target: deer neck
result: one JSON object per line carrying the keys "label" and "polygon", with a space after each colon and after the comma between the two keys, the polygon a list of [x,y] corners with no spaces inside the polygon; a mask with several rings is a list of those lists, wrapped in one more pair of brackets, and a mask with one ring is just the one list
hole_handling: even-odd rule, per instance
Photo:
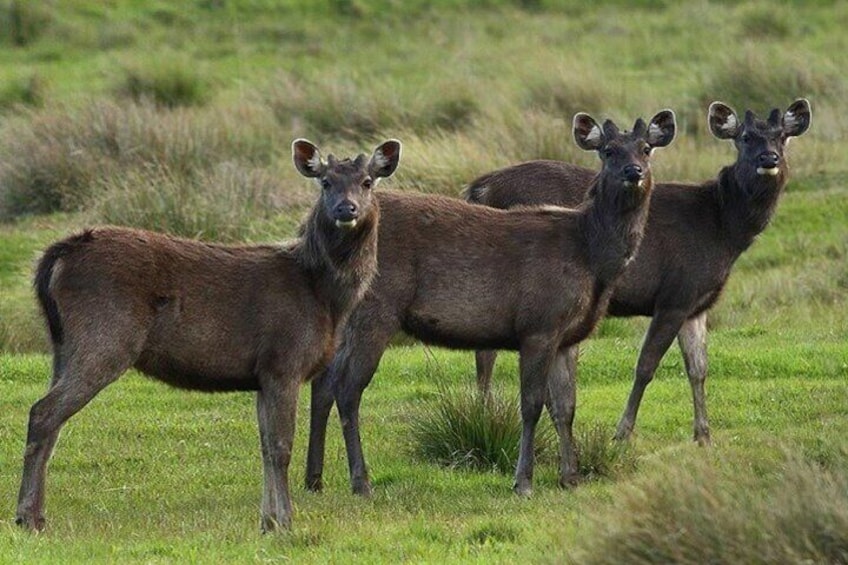
{"label": "deer neck", "polygon": [[750,246],[757,235],[765,229],[774,213],[778,201],[786,182],[787,172],[784,168],[777,176],[758,176],[746,182],[739,177],[736,164],[721,169],[718,178],[717,196],[722,226],[731,245],[742,252]]}
{"label": "deer neck", "polygon": [[379,206],[375,202],[368,216],[361,218],[357,227],[350,230],[338,228],[318,206],[314,208],[301,229],[302,241],[299,257],[300,263],[313,279],[319,299],[329,305],[334,321],[338,322],[344,319],[368,289],[377,271],[377,252],[379,213]]}
{"label": "deer neck", "polygon": [[632,260],[640,245],[647,219],[649,198],[652,190],[652,181],[647,180],[645,188],[638,192],[612,187],[608,191],[602,184],[602,179],[598,179],[589,192],[591,196],[583,211],[583,231],[586,241],[591,269],[598,283],[605,287],[613,284],[623,272],[627,264]]}

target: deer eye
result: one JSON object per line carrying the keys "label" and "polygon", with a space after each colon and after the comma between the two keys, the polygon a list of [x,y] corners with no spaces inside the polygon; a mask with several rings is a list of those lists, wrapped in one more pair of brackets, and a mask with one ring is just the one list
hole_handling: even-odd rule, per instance
{"label": "deer eye", "polygon": [[322,189],[327,190],[331,189],[331,184],[329,180],[326,178],[322,178],[320,182]]}
{"label": "deer eye", "polygon": [[750,139],[750,135],[747,133],[743,133],[740,138],[742,142],[743,142],[747,143]]}
{"label": "deer eye", "polygon": [[371,178],[366,178],[362,183],[362,187],[367,190],[371,188],[373,184],[373,182]]}
{"label": "deer eye", "polygon": [[643,154],[647,156],[650,156],[653,150],[653,147],[649,145],[646,145],[643,149]]}
{"label": "deer eye", "polygon": [[612,157],[614,153],[613,149],[607,147],[601,150],[601,155],[606,158],[608,158]]}

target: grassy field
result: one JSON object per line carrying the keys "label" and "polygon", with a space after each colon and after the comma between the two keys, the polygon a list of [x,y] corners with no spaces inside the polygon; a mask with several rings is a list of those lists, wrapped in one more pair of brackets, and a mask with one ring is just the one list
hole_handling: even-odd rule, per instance
{"label": "grassy field", "polygon": [[[848,4],[837,2],[673,2],[453,0],[447,2],[208,0],[184,3],[70,0],[0,4],[0,262],[0,562],[516,562],[704,562],[710,557],[734,562],[848,562],[848,435],[848,85],[835,56],[848,50]],[[634,442],[637,469],[561,491],[553,462],[543,458],[531,500],[512,496],[509,474],[443,468],[414,456],[411,430],[445,385],[462,389],[474,380],[471,354],[400,345],[388,351],[363,402],[363,439],[376,490],[371,501],[349,494],[344,448],[335,418],[329,432],[325,493],[314,495],[302,489],[309,402],[304,388],[292,472],[296,511],[292,533],[259,535],[260,459],[252,396],[181,393],[132,373],[105,391],[66,426],[52,462],[46,509],[50,528],[38,537],[19,531],[13,522],[28,408],[45,391],[50,373],[45,338],[30,286],[32,262],[48,242],[84,225],[107,222],[151,228],[209,240],[276,241],[291,236],[313,193],[292,168],[289,147],[293,137],[304,136],[339,155],[366,151],[389,136],[405,142],[398,175],[383,186],[456,195],[465,182],[494,168],[530,158],[556,158],[594,166],[597,159],[575,147],[568,129],[577,110],[625,123],[670,106],[679,116],[679,138],[654,159],[655,178],[696,181],[712,176],[733,158],[733,147],[710,136],[706,128],[706,106],[715,99],[763,113],[803,95],[813,104],[813,127],[787,149],[793,177],[770,226],[737,264],[722,300],[711,313],[709,401],[714,447],[704,450],[691,445],[691,398],[678,352],[668,354],[643,401]],[[646,320],[607,320],[582,350],[576,427],[613,429],[624,403]],[[506,397],[517,395],[515,355],[500,358],[495,380]]]}

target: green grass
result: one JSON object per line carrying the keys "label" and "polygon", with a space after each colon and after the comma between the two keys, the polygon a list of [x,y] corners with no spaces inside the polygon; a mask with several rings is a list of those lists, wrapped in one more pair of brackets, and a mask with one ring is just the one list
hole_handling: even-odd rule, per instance
{"label": "green grass", "polygon": [[[339,426],[334,414],[328,437],[325,492],[315,495],[302,489],[308,414],[308,391],[303,391],[291,474],[296,512],[292,533],[261,537],[257,524],[261,478],[257,434],[251,394],[188,394],[131,374],[111,386],[68,423],[55,452],[48,481],[47,515],[50,529],[38,537],[20,533],[12,523],[28,408],[45,390],[50,360],[43,356],[5,356],[0,359],[0,393],[4,406],[0,419],[0,454],[5,463],[0,474],[0,491],[9,493],[0,509],[0,553],[13,561],[45,562],[61,558],[67,562],[117,560],[122,562],[268,560],[371,562],[376,561],[483,561],[550,560],[568,555],[588,527],[587,519],[608,511],[635,484],[662,481],[657,465],[699,464],[704,457],[723,462],[735,473],[776,476],[787,448],[803,459],[841,468],[839,450],[848,427],[847,368],[829,367],[822,359],[808,358],[809,370],[799,374],[793,340],[737,337],[718,331],[713,351],[752,349],[771,352],[772,364],[767,373],[754,378],[731,364],[716,363],[708,384],[715,446],[707,451],[692,445],[688,386],[680,368],[666,362],[646,395],[633,447],[639,459],[638,467],[621,478],[589,482],[568,491],[558,489],[556,465],[543,457],[537,471],[534,497],[525,501],[511,494],[511,477],[497,472],[448,469],[416,458],[404,447],[410,439],[414,420],[439,393],[439,382],[462,383],[472,379],[471,354],[400,346],[389,351],[363,401],[362,431],[376,494],[369,502],[350,495]],[[611,357],[631,362],[615,338],[597,339],[582,358],[577,427],[600,425],[610,435],[629,387],[628,370],[612,378],[603,373]],[[515,370],[514,355],[505,355],[498,367],[501,374]],[[848,349],[843,343],[833,353],[845,359]],[[753,485],[769,497],[768,484]],[[514,394],[514,382],[504,388]]]}

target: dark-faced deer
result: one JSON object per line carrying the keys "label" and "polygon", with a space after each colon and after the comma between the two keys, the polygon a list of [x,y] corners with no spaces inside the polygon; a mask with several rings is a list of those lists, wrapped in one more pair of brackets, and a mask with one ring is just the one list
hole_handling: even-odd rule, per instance
{"label": "dark-faced deer", "polygon": [[380,211],[371,189],[379,178],[391,176],[397,166],[402,146],[392,139],[379,146],[370,158],[362,154],[352,160],[322,159],[317,147],[305,140],[295,140],[292,146],[294,162],[299,173],[319,181],[321,195],[304,224],[302,237],[282,246],[219,246],[133,229],[107,227],[87,230],[49,246],[36,268],[35,288],[48,325],[53,348],[53,378],[47,394],[33,405],[30,413],[16,521],[26,528],[42,530],[46,467],[62,425],[130,367],[176,387],[206,391],[257,391],[257,409],[264,473],[261,524],[264,531],[290,526],[291,512],[288,479],[299,385],[325,368],[334,351],[337,330],[369,286],[377,270],[377,234]]}
{"label": "dark-faced deer", "polygon": [[[716,137],[734,141],[737,151],[736,163],[720,170],[718,178],[701,184],[657,183],[650,206],[650,213],[640,251],[616,287],[608,309],[611,316],[652,316],[636,368],[634,386],[614,437],[626,440],[633,430],[640,401],[663,355],[677,336],[692,391],[694,406],[694,439],[702,446],[710,442],[704,385],[707,373],[706,313],[717,300],[737,258],[767,226],[789,174],[784,153],[789,138],[803,134],[812,122],[809,101],[799,98],[782,114],[775,108],[764,122],[748,110],[743,121],[726,105],[716,101],[709,107],[709,128]],[[489,173],[472,182],[466,189],[467,200],[499,208],[536,204],[576,205],[583,199],[594,173],[588,169],[556,161],[532,161]],[[477,377],[480,390],[488,394],[496,352],[477,352]]]}
{"label": "dark-faced deer", "polygon": [[[326,373],[313,382],[310,438],[306,480],[308,489],[321,489],[326,425],[335,397],[342,422],[353,491],[367,496],[371,490],[360,440],[359,409],[362,392],[371,380],[390,338],[401,329],[427,343],[456,348],[502,347],[520,351],[521,411],[523,429],[514,487],[519,494],[530,494],[532,484],[534,432],[543,404],[547,401],[560,437],[560,484],[567,485],[576,481],[577,460],[572,443],[571,429],[575,402],[574,386],[564,381],[564,367],[575,361],[568,357],[568,348],[588,335],[604,311],[611,288],[640,243],[653,184],[649,159],[653,149],[670,143],[676,130],[672,111],[662,111],[647,124],[639,118],[631,132],[622,132],[609,120],[601,126],[585,113],[575,116],[573,130],[576,141],[584,149],[598,151],[603,167],[592,187],[590,200],[577,210],[554,207],[544,209],[500,210],[472,205],[456,198],[383,192],[378,197],[385,217],[380,230],[379,274],[365,298],[352,313],[339,348]],[[547,395],[548,380],[555,394]]]}

